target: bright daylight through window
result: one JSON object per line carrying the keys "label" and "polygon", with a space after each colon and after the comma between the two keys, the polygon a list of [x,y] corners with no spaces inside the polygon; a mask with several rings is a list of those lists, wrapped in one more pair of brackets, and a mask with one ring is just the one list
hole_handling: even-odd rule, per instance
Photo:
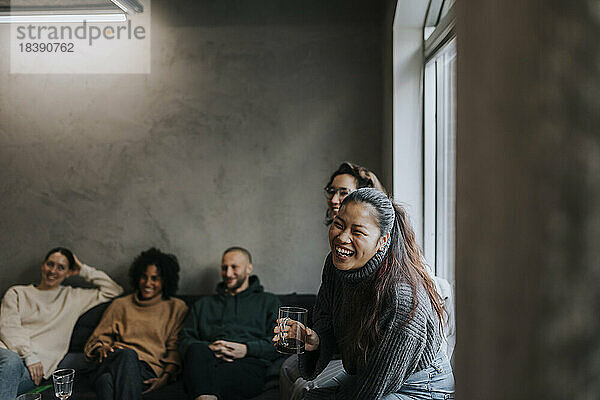
{"label": "bright daylight through window", "polygon": [[425,66],[424,87],[424,250],[426,259],[437,275],[453,282],[454,278],[455,218],[455,174],[456,110],[456,38],[453,38],[437,51],[428,61]]}

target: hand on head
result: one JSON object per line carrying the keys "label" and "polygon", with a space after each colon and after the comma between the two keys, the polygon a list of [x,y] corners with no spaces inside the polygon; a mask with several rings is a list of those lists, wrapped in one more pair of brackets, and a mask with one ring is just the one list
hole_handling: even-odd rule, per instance
{"label": "hand on head", "polygon": [[73,258],[75,262],[71,267],[69,271],[69,276],[71,276],[78,275],[80,272],[83,265],[83,264],[78,258],[75,254],[73,254]]}

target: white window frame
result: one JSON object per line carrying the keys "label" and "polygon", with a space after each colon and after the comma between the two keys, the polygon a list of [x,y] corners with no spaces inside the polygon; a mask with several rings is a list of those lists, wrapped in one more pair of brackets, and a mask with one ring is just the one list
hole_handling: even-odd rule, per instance
{"label": "white window frame", "polygon": [[[437,201],[453,193],[437,196],[444,189],[440,185],[455,175],[445,176],[438,172],[438,153],[444,152],[443,141],[437,139],[438,125],[438,115],[444,111],[435,99],[438,92],[436,87],[433,97],[424,95],[424,91],[443,79],[436,66],[427,68],[427,64],[454,36],[454,0],[431,0],[420,2],[397,2],[393,29],[393,136],[392,141],[393,175],[393,193],[395,200],[404,206],[410,216],[417,240],[424,250],[426,260],[432,273],[454,282],[454,237],[449,244],[443,240],[449,237],[440,229],[445,226],[446,231],[454,227],[453,204],[448,207]],[[389,144],[385,143],[384,154],[389,153]],[[431,68],[436,72],[431,75]]]}
{"label": "white window frame", "polygon": [[435,274],[454,283],[455,237],[455,176],[456,158],[455,154],[456,140],[456,40],[454,33],[454,10],[451,8],[425,42],[425,58],[423,78],[423,229],[423,246],[425,258]]}

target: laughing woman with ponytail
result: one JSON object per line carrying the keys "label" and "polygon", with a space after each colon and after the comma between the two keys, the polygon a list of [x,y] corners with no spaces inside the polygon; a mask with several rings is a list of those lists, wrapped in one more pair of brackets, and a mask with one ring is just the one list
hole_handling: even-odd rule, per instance
{"label": "laughing woman with ponytail", "polygon": [[[435,290],[433,281],[428,274],[405,211],[380,191],[368,187],[351,192],[344,200],[330,228],[329,241],[331,252],[326,260],[314,314],[313,329],[306,328],[306,352],[299,357],[300,371],[305,378],[312,379],[321,372],[336,353],[341,353],[345,371],[324,387],[307,392],[306,399],[354,399],[358,400],[393,399],[452,399],[454,392],[454,379],[450,364],[442,345],[443,302]],[[296,330],[286,326],[286,336]]]}

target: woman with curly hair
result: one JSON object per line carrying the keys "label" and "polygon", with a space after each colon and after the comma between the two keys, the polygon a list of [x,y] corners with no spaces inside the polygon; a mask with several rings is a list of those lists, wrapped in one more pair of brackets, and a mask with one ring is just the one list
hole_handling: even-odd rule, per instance
{"label": "woman with curly hair", "polygon": [[182,300],[172,297],[177,292],[180,268],[176,257],[171,254],[165,254],[154,247],[136,256],[129,270],[130,283],[135,289],[134,293],[116,300],[107,309],[98,326],[89,338],[84,350],[87,357],[98,361],[97,370],[92,374],[97,396],[100,400],[138,400],[142,394],[156,389],[175,379],[181,364],[177,348],[177,339],[188,309]]}

